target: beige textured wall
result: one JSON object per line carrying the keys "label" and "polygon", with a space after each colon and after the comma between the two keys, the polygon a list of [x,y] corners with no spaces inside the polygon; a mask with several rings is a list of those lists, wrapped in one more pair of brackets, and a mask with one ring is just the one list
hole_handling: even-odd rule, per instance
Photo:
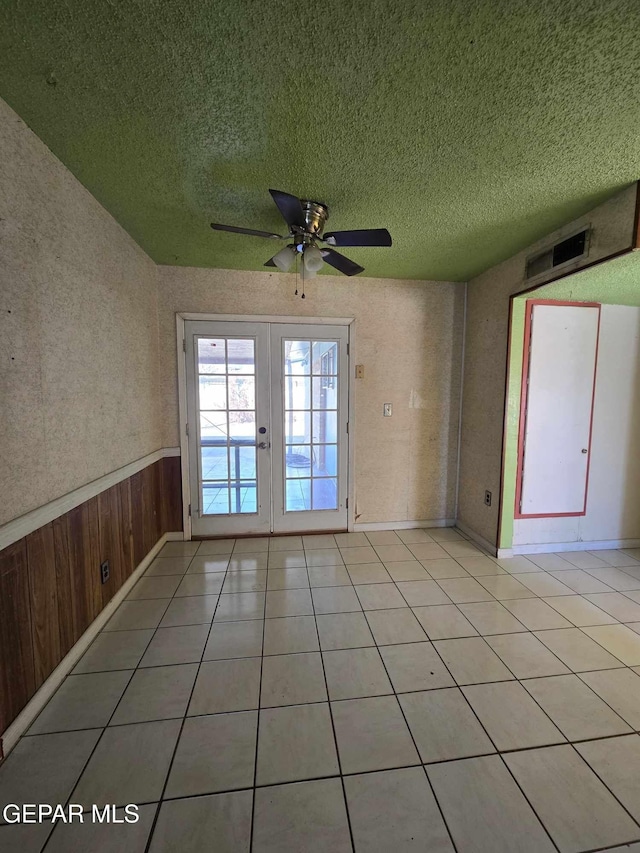
{"label": "beige textured wall", "polygon": [[[491,543],[497,540],[507,358],[510,296],[532,286],[523,281],[526,257],[580,228],[589,226],[592,230],[589,258],[592,262],[628,248],[631,244],[635,207],[636,189],[634,185],[578,219],[475,278],[468,285],[465,347],[458,518],[461,523]],[[488,488],[493,494],[492,507],[484,506],[484,493]]]}
{"label": "beige textured wall", "polygon": [[[293,296],[295,278],[290,274],[163,267],[158,269],[161,379],[164,446],[176,446],[179,442],[175,316],[177,312],[311,316],[355,317],[355,346],[350,363],[365,365],[365,379],[355,381],[355,418],[356,510],[358,523],[452,518],[454,514],[464,288],[462,284],[322,276],[309,284],[305,301]],[[393,402],[393,417],[384,419],[382,412],[384,402]]]}
{"label": "beige textured wall", "polygon": [[156,266],[5,103],[0,101],[0,495],[0,523],[6,522],[161,447],[158,404]]}

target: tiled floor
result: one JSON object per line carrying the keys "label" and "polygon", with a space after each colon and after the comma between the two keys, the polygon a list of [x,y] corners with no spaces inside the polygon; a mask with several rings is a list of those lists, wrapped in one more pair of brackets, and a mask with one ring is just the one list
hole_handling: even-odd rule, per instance
{"label": "tiled floor", "polygon": [[67,824],[0,827],[0,852],[191,853],[390,851],[530,853],[640,849],[640,553],[615,551],[491,559],[455,531],[439,529],[167,544],[0,769],[0,803],[140,804],[140,821],[135,824]]}

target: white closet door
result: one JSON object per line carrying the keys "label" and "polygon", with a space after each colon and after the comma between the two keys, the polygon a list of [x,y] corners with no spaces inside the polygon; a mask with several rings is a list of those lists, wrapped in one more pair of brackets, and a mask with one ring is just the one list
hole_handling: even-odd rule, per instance
{"label": "white closet door", "polygon": [[599,306],[586,305],[534,304],[531,309],[528,371],[526,392],[526,411],[523,440],[521,444],[521,472],[519,513],[521,517],[536,516],[582,515],[586,510],[587,488],[599,320]]}

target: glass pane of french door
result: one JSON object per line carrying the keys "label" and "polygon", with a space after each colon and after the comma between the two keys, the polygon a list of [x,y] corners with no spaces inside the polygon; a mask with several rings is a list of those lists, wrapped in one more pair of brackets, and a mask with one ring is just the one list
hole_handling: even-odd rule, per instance
{"label": "glass pane of french door", "polygon": [[283,338],[283,356],[285,395],[284,422],[285,457],[285,508],[286,512],[331,509],[337,509],[337,475],[338,341],[302,341]]}
{"label": "glass pane of french door", "polygon": [[[339,529],[347,526],[346,502],[348,378],[347,359],[347,327],[274,324],[271,329],[272,349],[272,370],[278,365],[279,382],[272,382],[272,423],[273,427],[274,531],[281,532],[296,530]],[[277,442],[277,433],[281,433],[281,439]]]}
{"label": "glass pane of french door", "polygon": [[269,419],[267,331],[263,324],[209,323],[186,323],[187,374],[190,438],[195,451],[190,453],[192,532],[197,535],[221,535],[246,532],[270,532],[270,461],[266,442],[258,448],[258,431]]}
{"label": "glass pane of french door", "polygon": [[224,339],[197,337],[198,359],[200,433],[202,488],[201,514],[255,513],[257,508],[256,451],[255,348],[255,340],[251,338],[237,339]]}

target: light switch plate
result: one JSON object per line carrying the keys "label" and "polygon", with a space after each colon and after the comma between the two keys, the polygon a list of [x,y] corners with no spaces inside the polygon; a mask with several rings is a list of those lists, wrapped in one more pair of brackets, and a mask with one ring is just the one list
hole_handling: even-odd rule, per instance
{"label": "light switch plate", "polygon": [[361,365],[356,365],[355,370],[355,378],[358,379],[364,379],[364,365],[360,364]]}
{"label": "light switch plate", "polygon": [[392,415],[392,404],[390,403],[385,403],[384,406],[383,411],[383,415],[386,417],[391,417]]}

